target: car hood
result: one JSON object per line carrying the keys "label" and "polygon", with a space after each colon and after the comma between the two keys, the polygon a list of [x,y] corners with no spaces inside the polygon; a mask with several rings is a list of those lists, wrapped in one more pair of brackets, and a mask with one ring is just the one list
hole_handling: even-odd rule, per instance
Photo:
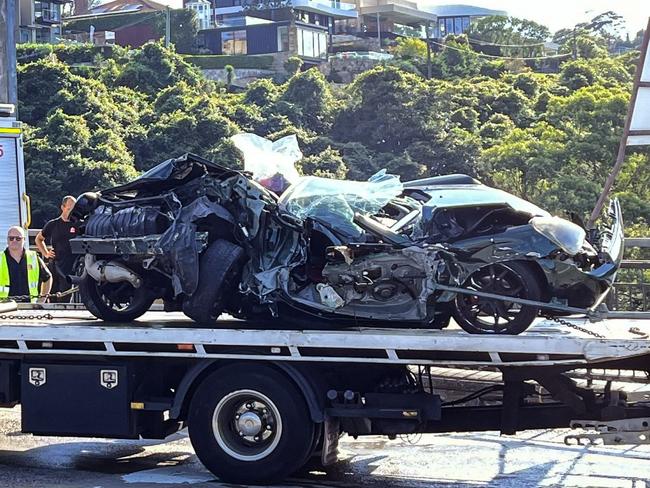
{"label": "car hood", "polygon": [[489,206],[503,204],[510,206],[514,211],[525,213],[532,217],[537,216],[551,216],[548,212],[529,202],[507,192],[480,184],[462,184],[458,185],[451,185],[429,186],[418,187],[418,189],[427,193],[431,198],[425,205],[433,207],[445,207],[443,208],[462,207]]}

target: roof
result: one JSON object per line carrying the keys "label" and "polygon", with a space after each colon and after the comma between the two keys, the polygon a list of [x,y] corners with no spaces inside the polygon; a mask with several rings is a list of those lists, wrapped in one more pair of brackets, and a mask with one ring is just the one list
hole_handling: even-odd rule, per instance
{"label": "roof", "polygon": [[464,16],[506,16],[508,15],[506,11],[491,9],[460,4],[455,4],[451,5],[445,5],[427,6],[423,8],[435,14],[439,17]]}
{"label": "roof", "polygon": [[404,4],[390,3],[384,3],[379,5],[373,5],[363,6],[359,9],[361,15],[369,15],[374,16],[378,15],[384,19],[389,19],[405,25],[420,24],[429,21],[437,21],[437,16],[429,10],[421,10]]}
{"label": "roof", "polygon": [[94,14],[111,13],[144,12],[147,11],[156,11],[165,10],[167,6],[151,0],[115,0],[99,5],[90,9],[90,13]]}

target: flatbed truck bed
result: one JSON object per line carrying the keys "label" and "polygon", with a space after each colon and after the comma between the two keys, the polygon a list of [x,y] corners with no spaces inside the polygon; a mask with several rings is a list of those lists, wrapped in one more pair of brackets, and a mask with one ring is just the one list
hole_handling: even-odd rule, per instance
{"label": "flatbed truck bed", "polygon": [[[150,312],[131,324],[109,324],[94,319],[88,312],[77,310],[22,310],[0,315],[0,406],[22,405],[22,432],[44,435],[98,436],[120,438],[163,438],[186,425],[199,459],[225,481],[267,483],[278,481],[304,465],[315,454],[324,465],[335,461],[339,435],[394,435],[422,432],[453,432],[497,430],[509,435],[523,429],[580,426],[590,429],[588,434],[573,436],[571,440],[606,443],[641,442],[650,437],[650,404],[607,386],[597,391],[571,379],[570,372],[591,368],[650,371],[650,321],[641,319],[606,319],[591,325],[584,319],[570,319],[577,328],[542,319],[522,335],[471,335],[455,327],[443,330],[354,328],[335,330],[290,330],[226,318],[210,328],[198,327],[181,314]],[[430,380],[432,367],[499,370],[503,382],[485,387],[453,401],[445,401]],[[477,406],[470,401],[487,394],[497,404]]]}

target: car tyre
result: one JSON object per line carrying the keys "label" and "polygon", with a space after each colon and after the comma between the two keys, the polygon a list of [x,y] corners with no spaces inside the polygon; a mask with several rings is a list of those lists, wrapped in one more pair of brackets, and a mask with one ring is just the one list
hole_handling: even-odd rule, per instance
{"label": "car tyre", "polygon": [[238,287],[242,261],[244,257],[244,249],[228,241],[220,239],[214,242],[205,250],[200,259],[199,270],[199,278],[196,291],[183,302],[183,312],[189,317],[198,323],[207,325],[213,324],[222,312],[229,298],[232,294],[232,289]]}
{"label": "car tyre", "polygon": [[[108,322],[131,322],[148,311],[155,298],[145,286],[134,288],[127,282],[117,283],[98,283],[89,274],[79,281],[79,293],[81,300],[88,310],[96,317]],[[109,295],[118,293],[120,289],[119,295],[130,297],[127,302],[119,304],[110,303]]]}
{"label": "car tyre", "polygon": [[219,369],[204,379],[198,387],[189,407],[188,425],[190,440],[200,461],[213,473],[225,482],[243,484],[268,484],[280,481],[293,473],[305,464],[316,443],[316,425],[312,420],[303,395],[285,375],[271,367],[259,365],[233,365]]}
{"label": "car tyre", "polygon": [[[481,298],[458,294],[453,303],[453,318],[460,327],[467,332],[474,334],[497,334],[516,335],[525,331],[539,315],[539,308],[532,306],[522,305],[512,319],[502,328],[491,329],[481,320],[468,314],[468,301],[474,299],[480,301]],[[498,271],[492,273],[497,274],[506,273],[511,282],[509,290],[514,290],[514,286],[522,288],[520,292],[512,295],[519,298],[537,301],[541,301],[543,297],[542,288],[537,275],[528,263],[516,261],[492,264],[473,272],[463,285],[467,288],[476,283],[476,277],[485,274],[485,270],[495,267]],[[481,291],[508,295],[507,289],[498,289],[474,287]]]}

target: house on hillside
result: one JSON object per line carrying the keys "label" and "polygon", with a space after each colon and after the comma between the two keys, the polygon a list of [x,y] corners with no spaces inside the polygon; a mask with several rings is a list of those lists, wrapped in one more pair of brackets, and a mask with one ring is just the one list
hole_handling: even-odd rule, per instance
{"label": "house on hillside", "polygon": [[357,17],[355,6],[337,1],[323,0],[293,0],[290,6],[279,6],[275,8],[248,8],[242,5],[240,0],[213,0],[213,27],[199,31],[198,46],[213,54],[243,55],[277,53],[301,56],[307,65],[318,64],[326,59],[332,43],[332,38],[340,21]]}
{"label": "house on hillside", "polygon": [[208,0],[192,0],[185,3],[184,7],[195,12],[198,22],[199,26],[199,30],[207,29],[211,27],[213,23],[212,12],[212,3]]}
{"label": "house on hillside", "polygon": [[504,11],[466,5],[443,5],[439,6],[431,6],[426,8],[436,15],[438,20],[433,31],[433,37],[438,38],[443,38],[451,34],[456,35],[463,34],[468,30],[472,23],[483,18],[491,16],[508,16],[507,12]]}
{"label": "house on hillside", "polygon": [[17,39],[19,43],[49,43],[58,42],[61,35],[62,22],[61,19],[61,11],[64,4],[72,2],[70,0],[18,0],[18,19],[19,30]]}
{"label": "house on hillside", "polygon": [[66,38],[82,42],[92,42],[96,44],[102,44],[109,39],[116,44],[124,46],[139,47],[149,41],[154,41],[160,39],[160,34],[155,28],[156,16],[164,16],[168,6],[151,0],[114,0],[91,8],[88,13],[81,15],[74,15],[65,19]]}

